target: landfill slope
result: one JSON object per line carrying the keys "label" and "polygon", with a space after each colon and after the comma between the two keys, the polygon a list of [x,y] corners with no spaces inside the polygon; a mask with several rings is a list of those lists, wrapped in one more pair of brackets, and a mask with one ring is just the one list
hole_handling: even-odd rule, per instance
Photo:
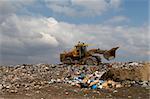
{"label": "landfill slope", "polygon": [[[150,62],[126,62],[124,63],[105,63],[101,64],[98,66],[76,65],[71,65],[49,64],[26,64],[18,65],[0,66],[0,99],[18,99],[22,98],[27,99],[48,99],[52,98],[56,99],[77,98],[136,98],[149,99],[150,93],[149,94],[150,88],[150,75],[149,71],[150,67]],[[90,80],[94,78],[97,78],[104,82],[102,86],[97,83],[95,83],[95,87],[81,88],[81,86],[75,86],[79,83],[80,84],[78,80],[83,81],[80,79],[82,75],[83,76],[90,76],[88,75],[93,75],[88,79]],[[108,83],[109,79],[113,83],[115,83],[115,86],[112,85],[110,89],[108,85],[104,87],[103,85]],[[121,87],[116,87],[118,85]]]}
{"label": "landfill slope", "polygon": [[142,66],[136,65],[138,66],[131,65],[129,64],[130,67],[124,67],[112,68],[107,71],[102,77],[102,79],[106,80],[107,79],[111,79],[115,81],[129,80],[140,81],[150,81],[150,71],[149,73],[150,69],[150,64],[148,63],[144,63],[144,65]]}

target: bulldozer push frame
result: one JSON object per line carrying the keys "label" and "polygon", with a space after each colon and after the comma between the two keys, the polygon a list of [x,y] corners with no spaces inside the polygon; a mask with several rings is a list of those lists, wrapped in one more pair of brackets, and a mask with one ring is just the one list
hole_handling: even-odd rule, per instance
{"label": "bulldozer push frame", "polygon": [[120,47],[115,47],[109,50],[104,50],[97,48],[98,49],[93,49],[87,50],[88,44],[83,43],[79,42],[77,42],[79,43],[75,45],[73,50],[72,50],[68,52],[64,51],[64,52],[60,54],[60,61],[64,64],[69,64],[67,65],[74,64],[90,65],[99,65],[101,62],[101,56],[99,55],[103,55],[104,58],[109,61],[110,60],[114,59],[116,55],[116,50]]}

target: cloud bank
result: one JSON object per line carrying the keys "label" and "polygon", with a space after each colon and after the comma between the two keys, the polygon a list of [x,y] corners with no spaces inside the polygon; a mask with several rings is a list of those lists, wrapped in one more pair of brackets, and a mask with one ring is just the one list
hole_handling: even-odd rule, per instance
{"label": "cloud bank", "polygon": [[[112,47],[120,46],[120,50],[118,51],[118,55],[116,60],[124,61],[131,60],[148,60],[148,56],[150,55],[149,46],[149,42],[150,38],[148,32],[148,26],[147,24],[136,27],[132,26],[115,24],[109,24],[116,22],[123,22],[129,19],[123,16],[117,16],[112,18],[104,23],[98,24],[71,24],[66,22],[58,21],[55,18],[51,17],[38,16],[38,17],[33,16],[19,15],[16,13],[16,9],[25,5],[24,2],[19,4],[15,6],[10,3],[6,1],[0,1],[3,3],[0,8],[6,11],[0,10],[1,15],[0,16],[0,56],[1,64],[7,64],[30,63],[59,63],[59,54],[64,50],[68,50],[72,48],[74,44],[78,42],[78,41],[82,41],[90,44],[94,44],[94,46],[90,46],[90,48],[96,48],[109,49]],[[85,6],[90,8],[90,5],[82,3],[82,0],[72,1],[79,5]],[[117,8],[119,4],[115,4],[120,0],[114,0],[111,1]],[[34,2],[32,2],[25,3],[26,4],[30,4]],[[102,8],[97,8],[100,9]]]}

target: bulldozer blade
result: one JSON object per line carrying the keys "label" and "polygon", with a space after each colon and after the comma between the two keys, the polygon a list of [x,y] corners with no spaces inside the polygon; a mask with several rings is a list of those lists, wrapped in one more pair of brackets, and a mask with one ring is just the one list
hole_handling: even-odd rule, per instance
{"label": "bulldozer blade", "polygon": [[113,48],[109,50],[105,51],[103,55],[105,59],[110,60],[114,59],[116,55],[116,50],[120,47],[116,47],[114,48]]}

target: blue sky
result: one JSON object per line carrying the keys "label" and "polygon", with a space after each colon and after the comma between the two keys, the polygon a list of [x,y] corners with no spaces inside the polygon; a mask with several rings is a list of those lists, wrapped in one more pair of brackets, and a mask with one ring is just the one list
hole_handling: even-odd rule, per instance
{"label": "blue sky", "polygon": [[[39,2],[37,2],[33,5],[27,6],[26,8],[31,12],[30,15],[34,15],[37,16],[37,14],[48,17],[53,17],[59,21],[64,21],[69,23],[78,24],[94,24],[103,23],[104,21],[109,19],[114,16],[122,15],[127,17],[132,21],[127,25],[132,25],[139,26],[139,25],[147,23],[147,24],[149,16],[148,15],[148,10],[149,4],[148,0],[121,0],[121,7],[117,9],[113,10],[109,10],[105,12],[101,15],[92,16],[83,16],[85,17],[77,16],[79,17],[68,16],[64,14],[60,13],[56,13],[54,12],[46,6],[46,2],[42,1],[44,0],[39,0]],[[65,3],[66,0],[64,0]],[[56,0],[51,0],[54,1]],[[85,1],[87,0],[82,0]],[[22,13],[24,14],[23,11]]]}
{"label": "blue sky", "polygon": [[83,41],[86,43],[93,44],[95,45],[88,48],[96,48],[109,49],[118,45],[120,48],[117,52],[117,57],[114,61],[130,61],[149,60],[150,53],[149,48],[149,38],[150,40],[149,31],[149,0],[25,0],[0,0],[0,33],[1,41],[0,56],[1,64],[7,64],[30,63],[59,63],[59,53],[65,50],[70,50],[73,46],[73,45],[79,41]]}

